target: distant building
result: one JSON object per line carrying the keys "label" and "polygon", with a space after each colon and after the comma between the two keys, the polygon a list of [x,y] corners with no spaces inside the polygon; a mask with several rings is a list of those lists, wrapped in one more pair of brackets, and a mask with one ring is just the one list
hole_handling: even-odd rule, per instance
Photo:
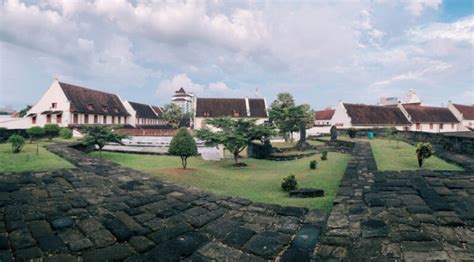
{"label": "distant building", "polygon": [[381,97],[379,101],[378,105],[395,105],[399,103],[399,101],[397,97]]}
{"label": "distant building", "polygon": [[327,108],[327,109],[314,112],[314,125],[317,126],[331,126],[332,124],[332,118],[335,112],[335,109]]}
{"label": "distant building", "polygon": [[449,101],[448,108],[453,114],[460,123],[458,129],[460,131],[474,131],[474,105],[468,105],[454,104],[450,102]]}
{"label": "distant building", "polygon": [[183,113],[191,113],[193,109],[194,95],[194,94],[186,92],[182,86],[180,89],[176,91],[171,100],[172,103],[177,105],[181,108]]}
{"label": "distant building", "polygon": [[357,104],[339,103],[332,118],[332,124],[339,128],[356,128],[360,129],[365,128],[381,128],[392,127],[401,130],[406,130],[412,125],[402,111],[396,106],[385,106],[371,105]]}
{"label": "distant building", "polygon": [[146,127],[153,126],[166,125],[166,121],[162,117],[162,110],[160,107],[128,101],[124,101],[124,105],[128,112],[129,112],[130,116],[129,124],[133,126],[138,127],[144,126]]}
{"label": "distant building", "polygon": [[459,122],[454,115],[448,108],[440,107],[424,106],[420,106],[417,102],[412,104],[403,104],[398,106],[404,113],[408,119],[411,123],[410,128],[406,131],[417,131],[437,133],[442,132],[457,132]]}
{"label": "distant building", "polygon": [[396,105],[401,103],[402,104],[421,105],[422,101],[421,100],[413,89],[410,89],[403,100],[400,100],[396,97],[381,97],[379,100],[378,105],[387,106],[391,106]]}
{"label": "distant building", "polygon": [[256,119],[260,124],[268,120],[268,116],[266,100],[261,98],[196,98],[194,106],[194,129],[199,129],[208,127],[206,120],[208,118],[225,117],[229,117],[237,119],[244,118]]}

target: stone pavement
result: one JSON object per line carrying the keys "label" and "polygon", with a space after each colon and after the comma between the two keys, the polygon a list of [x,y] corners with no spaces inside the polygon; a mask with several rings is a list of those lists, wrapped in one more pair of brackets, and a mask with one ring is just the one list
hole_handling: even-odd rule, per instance
{"label": "stone pavement", "polygon": [[283,261],[308,261],[320,236],[326,217],[324,213],[316,210],[310,212],[303,208],[258,204],[239,198],[219,197],[200,191],[165,183],[158,179],[107,161],[100,161],[64,145],[52,145],[48,149],[75,164],[75,169],[9,174],[0,174],[0,261],[20,261],[38,258],[48,261],[157,261],[211,261],[258,261],[279,259]]}
{"label": "stone pavement", "polygon": [[392,261],[424,261],[428,260],[447,261],[474,261],[474,175],[473,171],[457,172],[434,172],[425,170],[396,172],[378,172],[369,145],[365,142],[357,142],[353,154],[340,187],[323,236],[313,255],[316,260],[357,261],[387,260]]}

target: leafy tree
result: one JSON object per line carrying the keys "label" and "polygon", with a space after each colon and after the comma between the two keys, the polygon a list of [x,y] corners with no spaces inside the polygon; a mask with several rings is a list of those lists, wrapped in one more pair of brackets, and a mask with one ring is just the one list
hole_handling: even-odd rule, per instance
{"label": "leafy tree", "polygon": [[31,105],[27,105],[24,109],[20,110],[19,115],[19,117],[24,117],[27,113],[32,107]]}
{"label": "leafy tree", "polygon": [[44,132],[46,136],[47,136],[49,140],[52,140],[53,138],[58,136],[61,128],[56,124],[46,124],[44,127]]}
{"label": "leafy tree", "polygon": [[127,137],[126,135],[118,134],[113,133],[113,126],[105,126],[94,125],[85,127],[85,135],[84,139],[83,144],[89,146],[97,146],[99,149],[99,157],[101,157],[102,148],[108,143],[117,143],[122,144],[121,140]]}
{"label": "leafy tree", "polygon": [[393,138],[394,133],[392,128],[385,128],[384,133],[384,135],[389,141],[390,144],[391,142],[394,137]]}
{"label": "leafy tree", "polygon": [[21,152],[25,143],[25,139],[21,136],[16,134],[14,134],[9,137],[8,142],[11,143],[12,147],[12,153],[16,154]]}
{"label": "leafy tree", "polygon": [[402,135],[399,132],[395,132],[397,133],[392,134],[392,139],[396,141],[396,148],[399,149],[399,144],[402,139]]}
{"label": "leafy tree", "polygon": [[418,143],[417,146],[416,151],[419,167],[422,167],[424,160],[430,157],[433,153],[432,149],[432,145],[429,143]]}
{"label": "leafy tree", "polygon": [[314,119],[314,114],[309,105],[307,104],[304,104],[297,106],[290,110],[290,116],[296,123],[294,125],[298,127],[300,135],[300,138],[296,146],[298,148],[306,147],[308,145],[306,141],[306,129],[313,125]]}
{"label": "leafy tree", "polygon": [[295,105],[294,99],[290,93],[279,93],[278,95],[277,93],[277,98],[276,100],[272,102],[271,107],[272,109],[279,108],[287,108],[294,107]]}
{"label": "leafy tree", "polygon": [[36,141],[36,156],[38,156],[39,152],[39,146],[38,139],[44,136],[45,135],[45,131],[43,128],[36,126],[35,126],[26,130],[26,132],[30,138],[30,142]]}
{"label": "leafy tree", "polygon": [[66,139],[71,139],[73,135],[72,130],[68,128],[61,128],[59,135],[63,138]]}
{"label": "leafy tree", "polygon": [[170,104],[166,104],[163,109],[163,117],[169,124],[175,128],[177,128],[178,127],[180,122],[183,117],[183,113],[181,107],[175,104],[171,103]]}
{"label": "leafy tree", "polygon": [[183,168],[186,169],[187,165],[187,158],[198,154],[196,143],[194,139],[185,127],[181,127],[171,141],[170,144],[169,151],[169,155],[180,156]]}
{"label": "leafy tree", "polygon": [[266,141],[272,135],[274,135],[274,131],[272,127],[267,125],[257,125],[255,120],[242,119],[234,120],[228,116],[223,118],[212,118],[207,120],[207,123],[219,129],[220,130],[214,132],[207,128],[198,130],[197,133],[197,137],[209,144],[222,144],[226,149],[232,153],[236,166],[239,163],[238,158],[239,153],[243,151],[247,146],[250,143],[254,140]]}

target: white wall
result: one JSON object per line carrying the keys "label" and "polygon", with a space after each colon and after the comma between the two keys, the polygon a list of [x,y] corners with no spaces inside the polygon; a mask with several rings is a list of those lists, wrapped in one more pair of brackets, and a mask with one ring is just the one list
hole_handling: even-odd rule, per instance
{"label": "white wall", "polygon": [[347,128],[352,127],[351,120],[347,113],[346,109],[345,108],[342,103],[341,101],[336,107],[335,110],[335,112],[332,118],[332,125],[336,125],[338,129],[339,128]]}
{"label": "white wall", "polygon": [[[36,124],[32,124],[31,116],[25,119],[28,119],[30,124],[27,128],[34,126],[43,126],[47,123],[46,121],[47,115],[41,115],[41,112],[50,110],[53,111],[63,111],[61,123],[56,122],[56,115],[51,115],[51,123],[55,124],[56,123],[63,127],[67,126],[71,123],[70,114],[70,104],[66,97],[57,80],[54,80],[52,83],[40,99],[26,114],[35,113],[37,114],[36,120]],[[52,108],[52,104],[53,102],[57,103],[57,108]]]}
{"label": "white wall", "polygon": [[440,125],[441,123],[433,123],[433,128],[430,128],[430,123],[420,123],[420,129],[416,129],[416,123],[412,123],[414,124],[410,127],[410,131],[417,131],[435,133],[455,132],[458,132],[458,123],[442,123],[443,127],[444,128],[440,129]]}
{"label": "white wall", "polygon": [[127,111],[130,115],[128,118],[128,123],[133,126],[136,126],[137,123],[136,112],[130,104],[129,101],[124,101],[123,104]]}
{"label": "white wall", "polygon": [[[210,125],[204,124],[206,123],[205,119],[209,119],[212,117],[195,117],[194,122],[194,129],[197,130],[203,128],[208,128],[212,131],[216,131],[220,129],[218,129]],[[247,119],[255,119],[257,125],[263,124],[266,121],[268,121],[268,118],[244,118]],[[240,119],[238,118],[232,118],[235,119]]]}
{"label": "white wall", "polygon": [[448,108],[460,122],[460,124],[458,124],[458,131],[462,132],[465,131],[471,131],[467,128],[466,128],[467,126],[473,128],[474,128],[474,120],[470,120],[464,119],[464,118],[461,112],[451,103],[449,103],[448,106]]}

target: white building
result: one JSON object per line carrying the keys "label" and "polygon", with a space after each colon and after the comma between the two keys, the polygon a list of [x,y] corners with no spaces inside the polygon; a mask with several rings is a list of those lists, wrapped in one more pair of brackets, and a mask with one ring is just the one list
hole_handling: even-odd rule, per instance
{"label": "white building", "polygon": [[408,131],[415,131],[436,133],[445,132],[457,132],[458,128],[459,122],[454,115],[448,108],[440,107],[424,106],[409,104],[401,104],[397,107],[399,107],[409,120],[411,125]]}
{"label": "white building", "polygon": [[155,106],[144,104],[128,101],[124,101],[124,105],[130,115],[129,124],[135,127],[142,127],[159,126],[166,125],[166,121],[162,119],[162,110],[159,106]]}
{"label": "white building", "polygon": [[206,119],[210,118],[225,117],[229,117],[237,119],[242,118],[253,119],[257,119],[257,124],[261,124],[268,120],[268,116],[266,100],[263,98],[196,98],[194,105],[194,129],[199,129],[209,127],[206,122]]}
{"label": "white building", "polygon": [[129,114],[122,103],[119,97],[115,94],[108,93],[68,84],[54,80],[47,90],[40,99],[28,112],[25,118],[29,123],[29,127],[34,126],[43,126],[49,123],[53,123],[63,127],[74,127],[91,124],[128,124]]}
{"label": "white building", "polygon": [[177,105],[181,108],[183,113],[191,113],[193,109],[194,95],[195,94],[190,93],[186,93],[186,91],[181,87],[180,89],[176,91],[171,100],[172,103]]}
{"label": "white building", "polygon": [[332,120],[332,124],[338,128],[348,129],[349,128],[363,129],[380,128],[395,128],[398,130],[407,130],[411,125],[411,124],[402,111],[396,106],[381,106],[375,105],[353,104],[344,103],[340,102],[336,108]]}
{"label": "white building", "polygon": [[458,131],[474,131],[474,105],[468,105],[454,104],[450,102],[449,101],[448,108],[454,115],[460,123],[458,126]]}

